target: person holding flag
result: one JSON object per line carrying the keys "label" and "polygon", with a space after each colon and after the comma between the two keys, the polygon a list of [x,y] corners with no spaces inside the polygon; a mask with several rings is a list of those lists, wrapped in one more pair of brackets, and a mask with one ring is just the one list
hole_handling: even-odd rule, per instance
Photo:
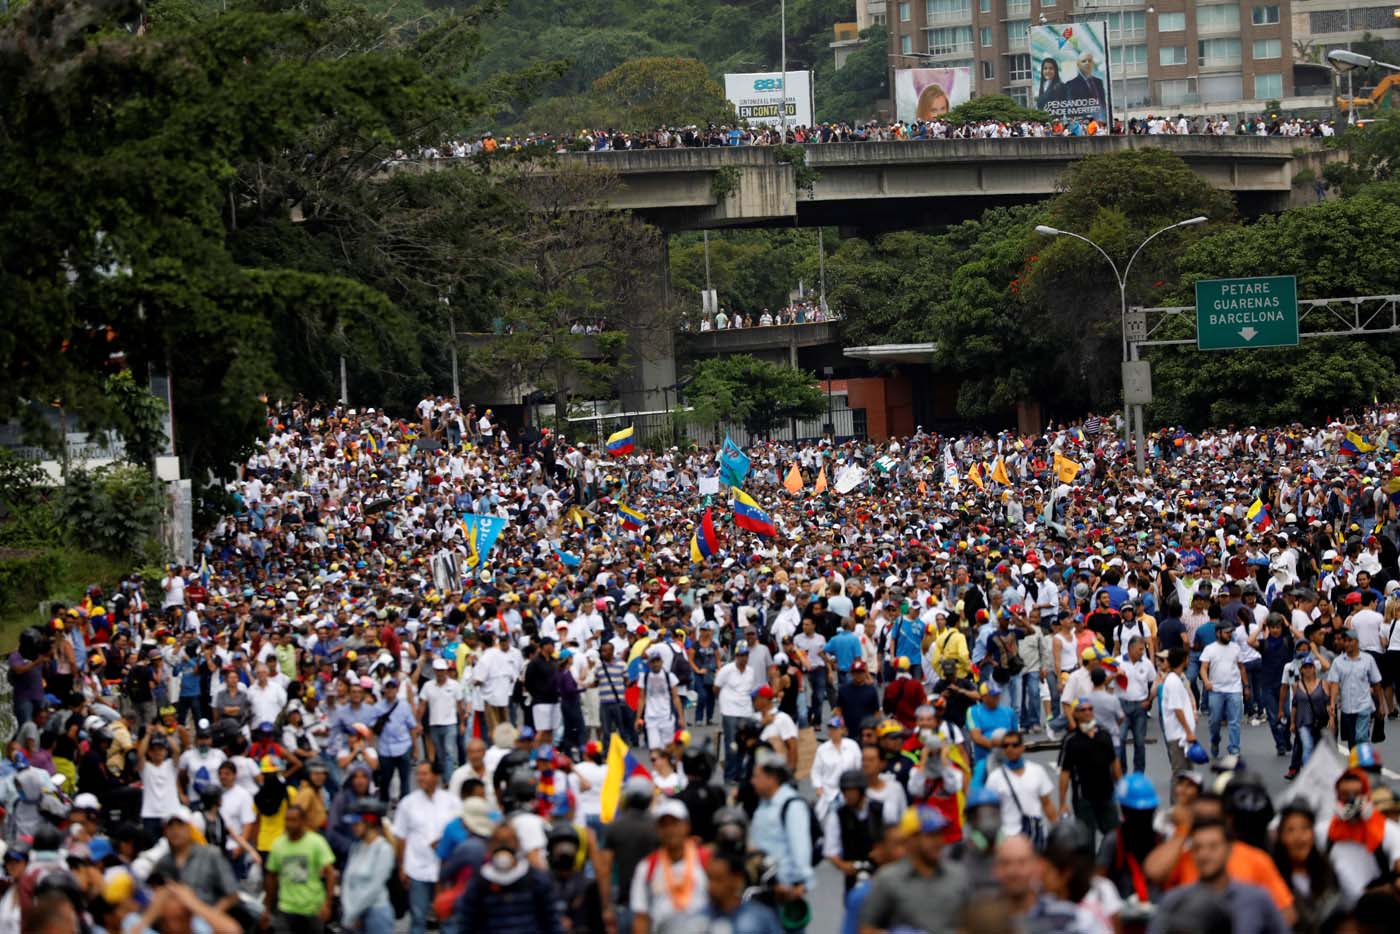
{"label": "person holding flag", "polygon": [[734,522],[738,527],[765,537],[774,537],[778,534],[775,525],[766,513],[762,511],[755,500],[736,486],[733,491]]}
{"label": "person holding flag", "polygon": [[605,448],[608,455],[615,457],[627,456],[634,452],[634,427],[630,425],[610,435],[606,441]]}

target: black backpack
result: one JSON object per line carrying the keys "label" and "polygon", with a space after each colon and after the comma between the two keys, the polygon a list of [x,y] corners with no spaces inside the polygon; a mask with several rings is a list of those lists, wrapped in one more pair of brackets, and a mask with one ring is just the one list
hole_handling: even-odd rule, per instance
{"label": "black backpack", "polygon": [[789,807],[795,804],[799,804],[806,810],[808,815],[811,846],[811,865],[816,866],[821,863],[824,858],[822,851],[823,849],[824,835],[821,822],[817,819],[811,804],[806,799],[796,795],[783,805],[781,813],[781,821],[786,833],[787,814]]}
{"label": "black backpack", "polygon": [[694,670],[688,658],[683,651],[673,650],[673,658],[670,668],[671,673],[676,677],[679,686],[683,688],[689,688],[692,682]]}

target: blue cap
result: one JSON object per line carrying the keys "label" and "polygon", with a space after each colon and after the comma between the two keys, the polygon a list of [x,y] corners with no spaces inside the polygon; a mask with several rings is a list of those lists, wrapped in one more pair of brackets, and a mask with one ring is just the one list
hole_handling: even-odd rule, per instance
{"label": "blue cap", "polygon": [[918,833],[939,833],[948,827],[949,823],[946,817],[936,808],[926,805],[909,808],[901,822],[902,828],[907,834]]}
{"label": "blue cap", "polygon": [[971,792],[967,797],[965,803],[965,811],[969,812],[979,807],[988,806],[1000,807],[1001,801],[997,793],[984,785]]}
{"label": "blue cap", "polygon": [[522,740],[534,740],[536,733],[533,727],[529,725],[524,725],[520,730],[518,738]]}
{"label": "blue cap", "polygon": [[827,723],[828,728],[842,728],[845,726],[843,718],[838,715],[832,717]]}
{"label": "blue cap", "polygon": [[1159,805],[1159,800],[1150,780],[1143,773],[1135,772],[1125,776],[1118,782],[1115,793],[1116,800],[1123,808],[1131,810],[1154,811]]}

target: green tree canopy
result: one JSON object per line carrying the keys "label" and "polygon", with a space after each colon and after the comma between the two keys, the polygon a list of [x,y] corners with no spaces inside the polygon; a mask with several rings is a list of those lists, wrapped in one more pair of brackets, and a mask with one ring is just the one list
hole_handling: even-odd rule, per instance
{"label": "green tree canopy", "polygon": [[593,95],[606,113],[613,115],[612,124],[637,129],[649,129],[664,126],[736,122],[733,107],[726,99],[719,83],[712,79],[704,65],[697,60],[671,57],[652,57],[631,60],[612,69],[594,82]]}
{"label": "green tree canopy", "polygon": [[1008,96],[999,94],[991,94],[974,98],[955,107],[950,111],[948,119],[956,123],[967,123],[992,120],[1004,123],[1016,123],[1026,121],[1040,121],[1048,119],[1048,115],[1040,111],[1021,106]]}
{"label": "green tree canopy", "polygon": [[684,402],[695,410],[690,417],[701,424],[712,425],[724,419],[740,420],[751,434],[766,436],[787,419],[816,417],[825,410],[825,400],[812,374],[756,358],[750,355],[735,355],[698,361],[691,370],[691,380],[684,394]]}

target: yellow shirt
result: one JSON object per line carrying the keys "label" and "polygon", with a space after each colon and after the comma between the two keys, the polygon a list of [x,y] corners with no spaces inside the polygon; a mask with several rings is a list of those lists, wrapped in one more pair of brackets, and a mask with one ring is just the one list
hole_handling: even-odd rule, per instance
{"label": "yellow shirt", "polygon": [[274,842],[285,833],[285,814],[288,806],[293,800],[291,791],[288,789],[286,797],[281,806],[273,815],[267,815],[257,810],[258,822],[255,847],[261,852],[266,852],[270,850]]}
{"label": "yellow shirt", "polygon": [[960,630],[950,627],[944,627],[934,638],[931,650],[931,658],[935,667],[939,667],[945,658],[954,659],[957,663],[957,676],[961,678],[969,676],[971,669],[971,660],[966,638]]}

